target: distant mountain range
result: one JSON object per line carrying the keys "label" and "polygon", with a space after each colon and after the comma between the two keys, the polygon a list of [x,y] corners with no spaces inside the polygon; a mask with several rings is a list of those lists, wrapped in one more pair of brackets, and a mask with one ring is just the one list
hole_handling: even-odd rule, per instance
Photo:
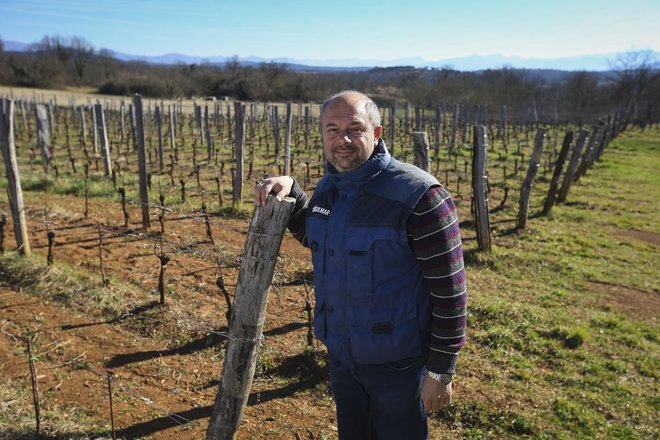
{"label": "distant mountain range", "polygon": [[[157,64],[198,64],[202,63],[215,64],[223,64],[230,60],[236,58],[242,65],[255,65],[271,62],[282,63],[297,71],[327,71],[331,70],[350,71],[359,71],[377,67],[411,66],[416,67],[440,68],[445,67],[461,71],[475,71],[489,69],[496,69],[505,66],[522,69],[545,69],[569,71],[585,70],[590,71],[605,71],[610,70],[619,53],[588,55],[559,58],[530,58],[496,55],[481,56],[477,55],[431,61],[418,57],[388,60],[376,59],[363,60],[359,59],[305,59],[217,56],[204,57],[192,56],[176,53],[171,53],[154,56],[147,56],[113,52],[114,56],[118,59],[125,61],[141,61]],[[5,40],[4,47],[5,52],[29,50],[30,44]],[[654,52],[655,57],[660,57],[660,52]]]}

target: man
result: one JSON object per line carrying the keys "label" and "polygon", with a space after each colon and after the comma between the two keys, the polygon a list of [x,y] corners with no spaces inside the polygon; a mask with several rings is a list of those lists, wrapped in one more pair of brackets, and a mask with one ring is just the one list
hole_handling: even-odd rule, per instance
{"label": "man", "polygon": [[450,196],[434,177],[418,168],[392,159],[381,137],[380,113],[374,102],[364,94],[354,91],[345,91],[330,97],[321,108],[322,141],[328,169],[310,200],[291,176],[280,176],[267,179],[255,186],[255,205],[263,205],[271,191],[280,201],[287,195],[297,199],[288,227],[296,238],[311,249],[314,272],[315,298],[315,334],[328,348],[331,387],[337,408],[339,439],[426,439],[428,434],[426,415],[450,405],[452,395],[452,380],[459,351],[465,340],[467,290],[456,209]]}

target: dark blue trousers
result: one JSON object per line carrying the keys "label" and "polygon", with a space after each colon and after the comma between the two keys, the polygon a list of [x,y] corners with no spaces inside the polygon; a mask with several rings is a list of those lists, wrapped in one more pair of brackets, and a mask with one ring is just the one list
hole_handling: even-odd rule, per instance
{"label": "dark blue trousers", "polygon": [[421,387],[426,359],[422,358],[408,359],[382,365],[358,364],[349,367],[336,363],[331,357],[330,368],[331,387],[337,408],[337,421],[340,440],[425,440],[428,436],[427,420],[421,399]]}

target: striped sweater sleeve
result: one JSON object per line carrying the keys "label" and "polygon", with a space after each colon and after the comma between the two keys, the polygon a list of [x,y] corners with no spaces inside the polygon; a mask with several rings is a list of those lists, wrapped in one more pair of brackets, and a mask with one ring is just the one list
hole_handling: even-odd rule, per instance
{"label": "striped sweater sleeve", "polygon": [[467,314],[467,288],[462,249],[462,245],[456,207],[449,193],[441,186],[434,186],[429,189],[419,201],[408,220],[407,228],[413,251],[421,266],[425,284],[430,293],[432,306],[432,323],[429,356],[427,367],[431,372],[455,374],[457,356],[465,341]]}
{"label": "striped sweater sleeve", "polygon": [[289,220],[288,227],[289,230],[296,239],[306,247],[308,247],[305,224],[305,219],[306,209],[309,202],[306,193],[303,191],[298,182],[294,178],[294,183],[290,193],[288,196],[296,199],[292,213]]}

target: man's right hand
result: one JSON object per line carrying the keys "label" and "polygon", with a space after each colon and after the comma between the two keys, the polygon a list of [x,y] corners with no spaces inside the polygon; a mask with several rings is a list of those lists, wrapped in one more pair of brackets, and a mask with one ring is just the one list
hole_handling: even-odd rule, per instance
{"label": "man's right hand", "polygon": [[294,182],[292,177],[288,176],[277,176],[266,179],[254,186],[254,200],[256,206],[263,206],[266,202],[268,194],[273,192],[276,198],[280,201],[285,197],[290,194]]}

